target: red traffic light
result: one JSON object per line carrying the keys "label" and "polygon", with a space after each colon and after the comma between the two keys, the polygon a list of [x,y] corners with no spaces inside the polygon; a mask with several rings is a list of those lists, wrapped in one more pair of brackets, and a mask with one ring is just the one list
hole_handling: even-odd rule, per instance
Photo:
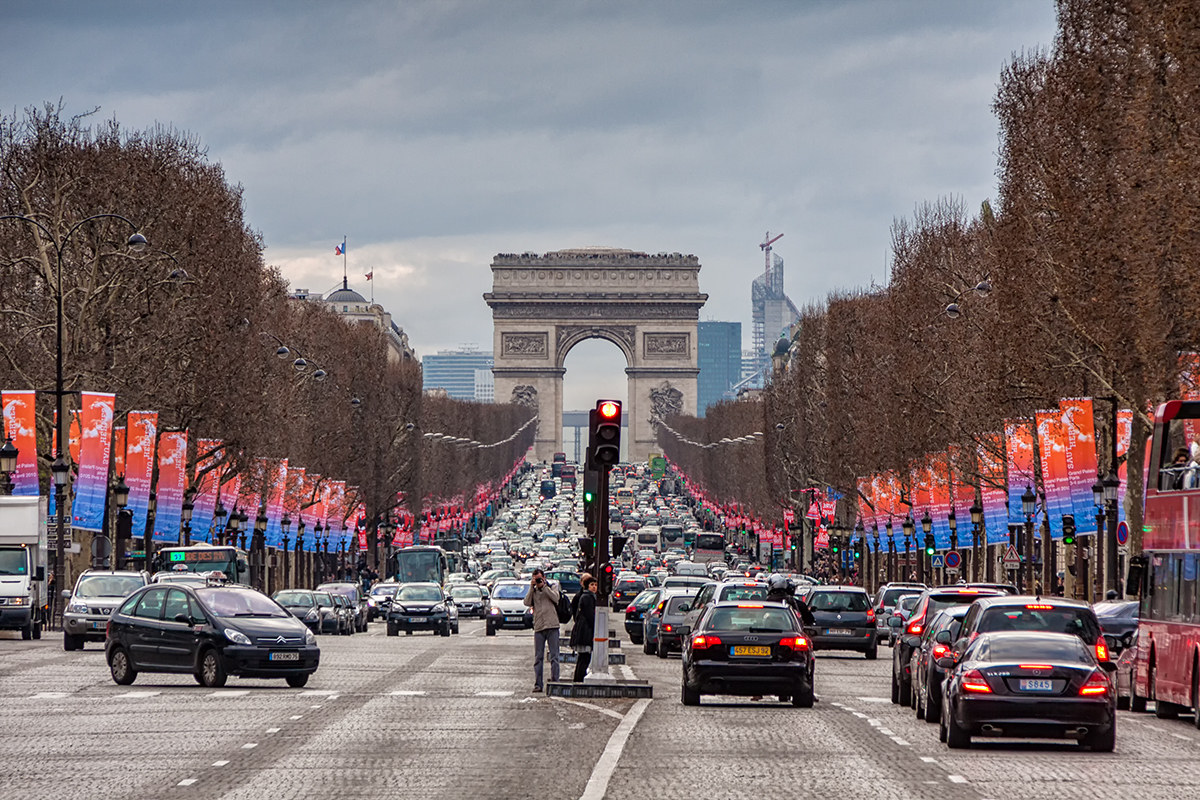
{"label": "red traffic light", "polygon": [[620,404],[615,401],[602,401],[597,408],[598,415],[603,419],[607,420],[611,420],[619,418],[621,410]]}

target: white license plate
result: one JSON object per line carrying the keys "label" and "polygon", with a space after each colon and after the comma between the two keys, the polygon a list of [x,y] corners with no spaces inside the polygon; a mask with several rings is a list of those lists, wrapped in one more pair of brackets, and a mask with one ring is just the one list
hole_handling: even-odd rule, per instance
{"label": "white license plate", "polygon": [[853,631],[848,629],[826,629],[826,635],[837,636],[849,636],[853,635]]}
{"label": "white license plate", "polygon": [[107,623],[104,621],[95,621],[91,623],[91,629],[105,629]]}
{"label": "white license plate", "polygon": [[1052,684],[1051,680],[1045,679],[1020,679],[1020,691],[1032,691],[1043,692],[1052,690]]}
{"label": "white license plate", "polygon": [[409,623],[421,623],[425,621],[425,618],[415,617],[411,617],[407,619]]}
{"label": "white license plate", "polygon": [[298,661],[300,653],[296,652],[273,652],[269,654],[269,661]]}

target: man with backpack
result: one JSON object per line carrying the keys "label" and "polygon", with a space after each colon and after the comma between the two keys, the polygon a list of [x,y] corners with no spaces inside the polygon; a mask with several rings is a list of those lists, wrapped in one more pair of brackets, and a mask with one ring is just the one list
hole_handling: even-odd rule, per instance
{"label": "man with backpack", "polygon": [[533,689],[534,693],[543,691],[543,668],[544,650],[549,649],[552,681],[559,681],[559,610],[560,592],[546,580],[544,573],[541,569],[534,569],[531,578],[530,587],[522,603],[533,610],[533,620],[535,655],[534,660],[535,685]]}

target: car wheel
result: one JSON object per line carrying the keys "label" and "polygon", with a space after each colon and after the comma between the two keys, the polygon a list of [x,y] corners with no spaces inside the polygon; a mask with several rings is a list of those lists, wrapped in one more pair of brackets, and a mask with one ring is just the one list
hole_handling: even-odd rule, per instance
{"label": "car wheel", "polygon": [[891,702],[894,704],[899,704],[900,700],[899,689],[899,685],[893,670],[891,685]]}
{"label": "car wheel", "polygon": [[1176,719],[1179,712],[1179,707],[1175,704],[1165,701],[1158,700],[1156,696],[1156,667],[1152,667],[1150,673],[1149,689],[1151,696],[1155,702],[1155,716],[1160,719]]}
{"label": "car wheel", "polygon": [[487,624],[485,634],[487,636],[496,636],[496,630],[494,626]]}
{"label": "car wheel", "polygon": [[681,697],[682,704],[686,706],[696,706],[700,705],[700,693],[698,689],[689,688],[686,680],[682,682]]}
{"label": "car wheel", "polygon": [[124,686],[132,684],[136,680],[137,674],[124,648],[117,647],[111,652],[109,663],[111,676],[116,684]]}
{"label": "car wheel", "polygon": [[667,644],[660,638],[656,650],[657,658],[664,659],[668,658],[669,650]]}
{"label": "car wheel", "polygon": [[[42,637],[42,626],[40,620],[31,621],[31,635],[34,640],[40,640]],[[80,649],[83,649],[83,640],[81,639]]]}
{"label": "car wheel", "polygon": [[941,706],[940,694],[936,692],[930,681],[926,683],[926,687],[924,708],[925,714],[924,718],[926,722],[933,724],[938,722],[940,718]]}
{"label": "car wheel", "polygon": [[1192,705],[1194,713],[1194,724],[1197,729],[1200,729],[1200,667],[1196,664],[1194,658],[1192,685]]}
{"label": "car wheel", "polygon": [[867,660],[876,660],[878,655],[878,645],[877,641],[873,641],[869,648],[865,651],[864,655]]}
{"label": "car wheel", "polygon": [[637,645],[642,645],[642,636],[639,634],[629,633],[629,637],[632,644]]}
{"label": "car wheel", "polygon": [[400,630],[396,627],[388,624],[387,631],[387,636],[392,637],[398,636]]}
{"label": "car wheel", "polygon": [[944,743],[947,741],[947,730],[945,722],[945,708],[943,708],[943,714],[939,718],[939,740]]}
{"label": "car wheel", "polygon": [[70,634],[64,634],[63,640],[64,650],[69,651],[79,650],[83,648],[83,644],[82,637]]}
{"label": "car wheel", "polygon": [[439,632],[441,636],[445,637],[449,637],[451,634],[451,629],[449,621],[443,623]]}
{"label": "car wheel", "polygon": [[1145,713],[1146,709],[1147,699],[1138,695],[1136,680],[1136,671],[1132,671],[1130,678],[1130,695],[1128,703],[1130,712],[1139,713]]}
{"label": "car wheel", "polygon": [[211,648],[206,650],[201,659],[200,672],[202,685],[209,688],[220,688],[224,686],[227,679],[227,675],[217,651]]}
{"label": "car wheel", "polygon": [[31,622],[21,629],[21,636],[22,640],[29,640],[33,638],[33,623]]}
{"label": "car wheel", "polygon": [[814,704],[814,688],[812,682],[807,680],[802,682],[798,689],[796,694],[792,696],[792,703],[794,707],[807,708],[812,708]]}
{"label": "car wheel", "polygon": [[303,688],[307,683],[309,678],[309,674],[301,674],[299,675],[286,676],[286,681],[289,687],[296,688]]}
{"label": "car wheel", "polygon": [[457,620],[453,625],[452,632],[457,635],[460,631],[460,624]]}
{"label": "car wheel", "polygon": [[1115,717],[1113,724],[1105,731],[1099,731],[1088,735],[1081,743],[1093,752],[1113,752],[1115,747],[1116,731]]}
{"label": "car wheel", "polygon": [[926,706],[922,699],[922,695],[919,691],[914,689],[913,693],[915,698],[915,703],[916,708],[915,710],[917,720],[926,720]]}
{"label": "car wheel", "polygon": [[971,736],[966,733],[957,723],[952,712],[948,710],[946,717],[946,742],[949,748],[954,749],[965,749],[970,747],[971,743]]}
{"label": "car wheel", "polygon": [[649,639],[645,639],[643,643],[643,650],[644,654],[649,655],[653,655],[656,651],[654,645],[652,645]]}

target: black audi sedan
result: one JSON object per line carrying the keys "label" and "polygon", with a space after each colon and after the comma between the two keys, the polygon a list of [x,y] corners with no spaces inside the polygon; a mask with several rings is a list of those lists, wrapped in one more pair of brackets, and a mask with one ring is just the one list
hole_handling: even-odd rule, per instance
{"label": "black audi sedan", "polygon": [[777,695],[781,702],[791,701],[796,707],[812,707],[814,701],[813,684],[815,664],[809,641],[799,626],[796,615],[789,607],[779,603],[712,603],[700,618],[696,626],[684,640],[682,659],[682,704],[699,705],[702,694],[748,696]]}
{"label": "black audi sedan", "polygon": [[441,586],[436,583],[422,583],[401,583],[394,597],[387,619],[387,636],[397,636],[401,629],[409,636],[416,630],[430,630],[436,635],[449,636],[452,630],[458,628],[458,615],[455,603],[446,597]]}
{"label": "black audi sedan", "polygon": [[939,736],[951,748],[969,748],[973,736],[1019,738],[1069,738],[1094,751],[1110,752],[1114,749],[1116,726],[1116,691],[1109,674],[1117,668],[1112,661],[1097,661],[1096,653],[1074,633],[1012,632],[982,633],[973,639],[959,660],[951,654],[937,660],[947,670]]}
{"label": "black audi sedan", "polygon": [[192,674],[199,684],[215,689],[225,685],[228,676],[286,679],[289,686],[303,687],[318,667],[320,655],[314,634],[298,619],[268,596],[247,587],[215,584],[205,586],[152,584],[129,596],[111,616],[107,626],[106,657],[113,680],[120,685],[133,684],[139,672]]}

